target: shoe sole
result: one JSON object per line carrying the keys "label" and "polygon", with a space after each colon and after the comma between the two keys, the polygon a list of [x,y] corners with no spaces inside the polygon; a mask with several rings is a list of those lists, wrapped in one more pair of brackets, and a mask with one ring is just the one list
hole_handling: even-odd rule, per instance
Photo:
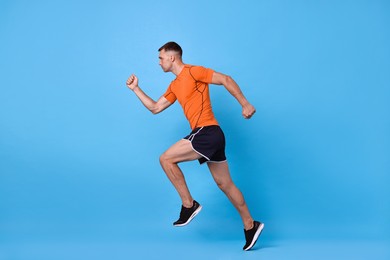
{"label": "shoe sole", "polygon": [[264,224],[262,223],[260,223],[259,227],[254,236],[250,245],[245,249],[243,250],[247,251],[251,249],[253,247],[257,241],[257,240],[261,233],[264,227]]}
{"label": "shoe sole", "polygon": [[190,223],[193,218],[201,211],[202,207],[200,204],[198,208],[197,208],[186,222],[182,224],[174,224],[174,226],[179,227],[184,226]]}

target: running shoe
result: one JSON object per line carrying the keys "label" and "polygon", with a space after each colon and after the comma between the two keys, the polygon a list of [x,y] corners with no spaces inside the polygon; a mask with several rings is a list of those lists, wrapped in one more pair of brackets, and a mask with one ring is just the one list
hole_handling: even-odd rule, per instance
{"label": "running shoe", "polygon": [[197,214],[201,211],[202,207],[198,202],[194,200],[193,202],[193,206],[191,208],[187,208],[183,206],[182,206],[179,219],[173,223],[173,225],[178,227],[187,225]]}
{"label": "running shoe", "polygon": [[248,230],[244,230],[246,241],[246,243],[244,247],[243,246],[243,250],[247,251],[251,249],[255,244],[262,231],[264,227],[264,224],[260,222],[256,221],[254,221],[254,225],[252,229]]}

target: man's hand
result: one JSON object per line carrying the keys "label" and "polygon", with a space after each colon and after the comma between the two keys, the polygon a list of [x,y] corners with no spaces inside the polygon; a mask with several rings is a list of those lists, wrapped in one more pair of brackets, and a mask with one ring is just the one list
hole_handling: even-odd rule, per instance
{"label": "man's hand", "polygon": [[127,79],[126,84],[128,88],[134,91],[135,88],[138,87],[138,78],[133,74]]}
{"label": "man's hand", "polygon": [[254,107],[255,106],[253,106],[249,103],[247,103],[247,104],[243,106],[242,110],[242,114],[245,119],[249,119],[253,116],[256,111]]}

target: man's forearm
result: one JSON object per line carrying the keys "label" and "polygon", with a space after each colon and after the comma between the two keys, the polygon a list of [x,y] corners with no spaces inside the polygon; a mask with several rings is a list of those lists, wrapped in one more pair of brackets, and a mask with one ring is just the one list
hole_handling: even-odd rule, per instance
{"label": "man's forearm", "polygon": [[141,88],[138,86],[134,88],[133,91],[145,107],[149,110],[153,112],[154,108],[155,110],[156,101],[155,101],[143,92]]}
{"label": "man's forearm", "polygon": [[248,104],[249,103],[243,94],[240,88],[236,82],[230,77],[228,77],[224,86],[229,92],[232,96],[234,96],[241,106],[244,106]]}
{"label": "man's forearm", "polygon": [[224,83],[225,88],[229,91],[229,93],[235,97],[242,107],[242,115],[247,119],[251,118],[256,111],[256,110],[253,105],[250,104],[243,94],[237,83],[230,77],[228,76]]}

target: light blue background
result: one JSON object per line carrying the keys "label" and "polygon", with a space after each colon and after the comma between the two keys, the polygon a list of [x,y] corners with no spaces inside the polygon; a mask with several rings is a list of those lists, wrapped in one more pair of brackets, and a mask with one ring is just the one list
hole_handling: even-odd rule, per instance
{"label": "light blue background", "polygon": [[[213,259],[261,258],[270,259],[368,259],[389,259],[390,219],[390,7],[389,1],[149,1],[12,1],[0,0],[0,259],[114,259],[176,257],[190,250],[194,256]],[[241,219],[213,182],[206,167],[193,162],[182,165],[194,197],[203,204],[204,209],[191,226],[176,230],[170,225],[178,216],[181,201],[160,168],[157,157],[167,148],[190,131],[178,103],[156,117],[151,115],[124,85],[130,73],[136,73],[145,92],[157,100],[175,75],[164,74],[158,64],[158,47],[172,39],[184,48],[184,62],[205,66],[230,75],[238,82],[246,96],[258,110],[251,120],[242,119],[240,106],[223,87],[211,86],[214,111],[227,136],[227,152],[233,178],[244,194],[253,215],[267,224],[256,250],[246,254],[240,251],[244,242]]]}

